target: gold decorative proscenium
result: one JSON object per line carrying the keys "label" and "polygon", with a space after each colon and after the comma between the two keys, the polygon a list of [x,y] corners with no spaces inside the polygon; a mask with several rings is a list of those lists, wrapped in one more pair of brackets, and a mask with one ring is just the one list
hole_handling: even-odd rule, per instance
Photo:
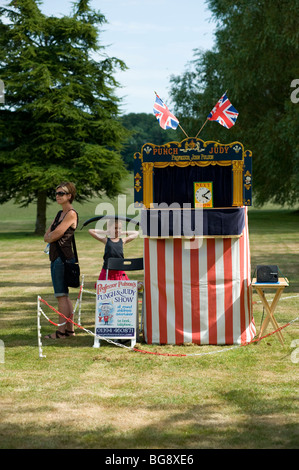
{"label": "gold decorative proscenium", "polygon": [[230,207],[241,207],[245,205],[251,205],[252,175],[252,152],[244,149],[243,143],[237,142],[233,142],[225,145],[215,141],[204,141],[194,138],[188,138],[180,142],[171,142],[161,145],[157,145],[149,143],[144,144],[140,152],[134,153],[135,167],[134,165],[135,177],[135,203],[139,207],[151,208],[154,202],[154,192],[153,190],[155,169],[160,169],[169,166],[183,167],[192,166],[206,167],[210,165],[215,166],[231,166],[232,172],[232,199]]}
{"label": "gold decorative proscenium", "polygon": [[236,160],[232,162],[233,180],[233,199],[232,206],[237,207],[243,205],[243,172],[244,164],[243,160],[240,160],[236,161]]}
{"label": "gold decorative proscenium", "polygon": [[143,200],[145,208],[150,208],[152,203],[153,203],[153,173],[154,163],[152,162],[148,162],[146,163],[142,163],[144,182],[143,180],[144,190],[144,200]]}

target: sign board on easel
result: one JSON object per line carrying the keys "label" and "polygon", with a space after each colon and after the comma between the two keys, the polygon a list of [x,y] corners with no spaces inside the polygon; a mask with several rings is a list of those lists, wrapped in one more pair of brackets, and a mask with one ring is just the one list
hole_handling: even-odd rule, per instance
{"label": "sign board on easel", "polygon": [[112,339],[122,339],[131,340],[131,348],[136,344],[136,338],[138,330],[138,298],[137,281],[125,280],[109,280],[105,281],[97,281],[96,294],[95,329],[95,334],[94,347],[100,347],[100,337]]}

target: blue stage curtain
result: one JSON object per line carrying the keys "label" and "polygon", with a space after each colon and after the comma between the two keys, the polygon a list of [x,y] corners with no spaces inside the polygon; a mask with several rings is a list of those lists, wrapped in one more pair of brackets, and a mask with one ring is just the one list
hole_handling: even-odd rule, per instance
{"label": "blue stage curtain", "polygon": [[232,203],[232,171],[231,166],[210,165],[206,167],[194,166],[190,165],[186,167],[168,166],[164,168],[155,168],[154,173],[154,182],[153,186],[154,192],[154,203],[165,203],[169,205],[175,202],[182,206],[185,203],[191,203],[191,206],[194,207],[194,182],[198,182],[202,181],[213,182],[213,201],[214,207],[231,207]]}

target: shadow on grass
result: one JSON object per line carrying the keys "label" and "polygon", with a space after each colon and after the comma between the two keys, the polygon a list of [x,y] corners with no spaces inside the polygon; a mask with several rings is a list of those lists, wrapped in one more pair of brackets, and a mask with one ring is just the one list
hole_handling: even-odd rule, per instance
{"label": "shadow on grass", "polygon": [[263,234],[284,233],[288,234],[295,231],[299,229],[299,211],[277,210],[261,210],[260,212],[256,210],[249,210],[248,215],[249,233],[259,234]]}
{"label": "shadow on grass", "polygon": [[[73,417],[76,413],[76,425],[82,429],[74,430],[72,426],[62,422],[60,417],[55,421],[57,410],[49,405],[42,407],[23,406],[18,410],[21,424],[9,422],[10,409],[2,409],[2,422],[0,426],[1,448],[20,449],[67,449],[205,449],[226,449],[233,448],[254,449],[281,448],[288,449],[297,448],[298,438],[297,426],[294,419],[287,423],[288,413],[292,413],[292,401],[297,397],[290,397],[285,405],[279,400],[270,400],[261,394],[255,394],[249,389],[223,391],[219,403],[225,407],[228,403],[239,408],[239,414],[233,418],[216,410],[214,403],[190,405],[183,411],[178,410],[179,405],[167,404],[163,411],[163,417],[157,422],[157,413],[162,407],[144,406],[148,414],[153,413],[153,424],[134,426],[134,417],[137,411],[133,403],[131,410],[119,408],[114,411],[125,418],[128,426],[121,427],[102,416],[103,423],[95,425],[98,417],[102,415],[105,402],[105,397],[98,409],[93,405],[94,419],[92,429],[88,430],[88,424],[84,423],[84,417],[80,418],[80,413],[78,409],[69,414]],[[26,415],[32,414],[31,423],[26,424]],[[41,423],[43,413],[47,414],[48,419]],[[52,423],[48,422],[52,412]],[[170,411],[165,418],[166,410]],[[42,416],[37,418],[38,413]]]}
{"label": "shadow on grass", "polygon": [[50,265],[48,261],[48,265],[40,264],[33,264],[31,270],[30,267],[26,266],[26,270],[24,270],[24,263],[8,264],[10,265],[5,266],[1,266],[1,271],[13,271],[13,270],[22,272],[23,271],[35,277],[36,271],[40,270],[41,271],[46,272],[46,270],[50,272]]}
{"label": "shadow on grass", "polygon": [[[121,348],[115,344],[110,343],[104,339],[100,341],[101,345],[100,348],[93,348],[94,340],[94,335],[89,334],[77,327],[75,327],[75,336],[71,336],[66,338],[52,339],[45,339],[45,336],[56,332],[57,327],[53,326],[51,328],[47,327],[41,329],[41,335],[42,347],[45,354],[48,349],[57,348],[74,348],[87,347],[91,348],[91,351],[102,353],[112,348]],[[6,349],[20,347],[35,347],[38,352],[37,331],[37,325],[32,325],[31,329],[22,333],[18,332],[9,334],[1,333],[0,338],[4,343]],[[84,326],[85,328],[93,333],[95,329],[94,323],[87,322]],[[137,344],[145,344],[142,334],[141,333],[137,339]],[[16,323],[16,328],[20,329],[23,325]],[[130,347],[130,339],[125,344],[125,346]]]}
{"label": "shadow on grass", "polygon": [[28,239],[29,238],[33,238],[34,240],[41,239],[43,238],[41,237],[43,236],[34,234],[34,232],[26,231],[13,231],[9,232],[1,231],[0,229],[0,241],[10,240],[23,240],[24,238]]}
{"label": "shadow on grass", "polygon": [[[36,295],[38,295],[38,292],[43,290],[52,286],[52,284],[48,282],[42,282],[44,283],[36,282],[31,282],[29,277],[28,282],[18,282],[10,281],[0,282],[0,287],[3,288],[17,288],[15,289],[24,288],[28,288],[33,289],[36,291]],[[23,298],[27,300],[27,302],[30,297],[32,298],[32,291],[25,297],[24,295],[22,298],[17,296],[13,296],[13,302],[14,301],[19,301]],[[9,301],[11,304],[12,300],[11,298],[7,298],[3,300],[5,301]]]}

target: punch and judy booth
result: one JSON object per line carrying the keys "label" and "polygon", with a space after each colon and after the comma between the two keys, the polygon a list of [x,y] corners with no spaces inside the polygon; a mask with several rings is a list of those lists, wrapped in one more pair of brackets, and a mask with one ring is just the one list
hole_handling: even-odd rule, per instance
{"label": "punch and judy booth", "polygon": [[147,343],[178,344],[189,342],[200,344],[238,344],[250,341],[255,335],[255,328],[252,316],[250,288],[250,253],[247,218],[247,206],[251,205],[252,154],[238,142],[225,144],[193,138],[188,138],[180,142],[172,142],[159,146],[149,143],[145,144],[140,151],[134,155],[134,188],[135,206],[141,207],[141,225],[144,238],[144,334]]}

